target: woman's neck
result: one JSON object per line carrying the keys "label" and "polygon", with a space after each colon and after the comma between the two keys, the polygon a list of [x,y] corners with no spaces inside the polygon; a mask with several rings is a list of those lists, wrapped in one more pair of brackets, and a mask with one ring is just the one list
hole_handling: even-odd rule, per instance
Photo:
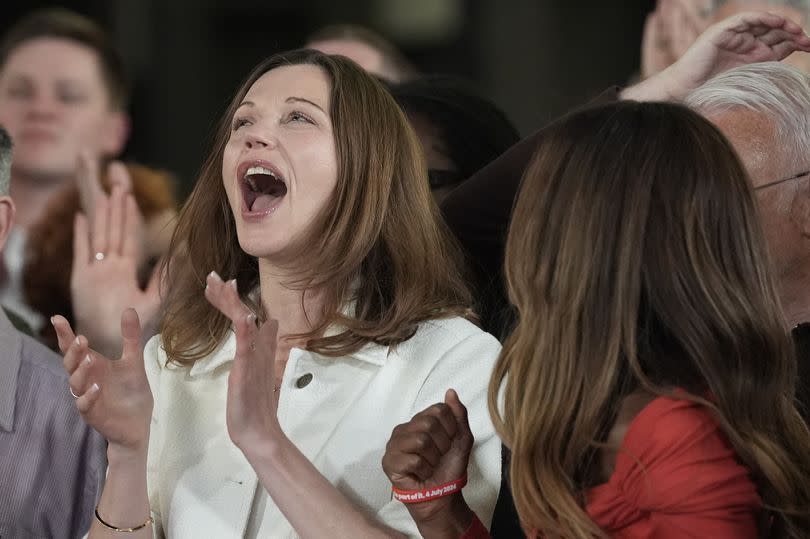
{"label": "woman's neck", "polygon": [[289,280],[290,276],[279,270],[270,263],[264,260],[259,260],[259,267],[261,302],[266,318],[278,320],[279,326],[279,333],[281,337],[309,332],[321,322],[324,297],[322,291],[292,289],[284,285],[285,281]]}

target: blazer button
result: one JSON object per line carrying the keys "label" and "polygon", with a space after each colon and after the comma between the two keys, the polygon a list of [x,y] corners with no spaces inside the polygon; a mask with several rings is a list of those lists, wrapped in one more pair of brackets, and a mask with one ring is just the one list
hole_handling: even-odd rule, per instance
{"label": "blazer button", "polygon": [[312,373],[306,373],[297,379],[295,384],[297,388],[301,389],[305,387],[312,381],[313,377]]}

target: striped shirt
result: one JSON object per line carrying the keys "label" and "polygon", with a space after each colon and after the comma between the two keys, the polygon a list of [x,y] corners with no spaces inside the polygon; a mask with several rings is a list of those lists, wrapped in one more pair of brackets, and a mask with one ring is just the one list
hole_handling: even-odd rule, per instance
{"label": "striped shirt", "polygon": [[106,448],[103,438],[83,422],[68,391],[67,376],[63,370],[59,356],[13,328],[4,312],[0,308],[0,539],[15,538],[74,538],[83,535],[89,528],[106,469]]}

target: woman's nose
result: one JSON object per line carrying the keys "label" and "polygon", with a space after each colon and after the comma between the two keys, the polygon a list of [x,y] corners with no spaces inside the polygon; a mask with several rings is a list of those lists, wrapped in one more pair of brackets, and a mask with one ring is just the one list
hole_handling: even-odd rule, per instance
{"label": "woman's nose", "polygon": [[273,148],[277,147],[277,141],[273,136],[256,132],[251,132],[246,138],[246,146],[250,149]]}

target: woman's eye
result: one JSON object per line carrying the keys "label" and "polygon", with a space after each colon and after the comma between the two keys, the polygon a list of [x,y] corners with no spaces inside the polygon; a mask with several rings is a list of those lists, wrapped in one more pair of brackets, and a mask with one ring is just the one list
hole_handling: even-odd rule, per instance
{"label": "woman's eye", "polygon": [[244,126],[249,124],[249,120],[245,118],[236,118],[233,122],[232,127],[233,131],[235,131]]}
{"label": "woman's eye", "polygon": [[30,87],[20,86],[13,86],[7,89],[7,95],[12,98],[18,98],[16,99],[24,98],[28,98],[32,96],[33,92]]}
{"label": "woman's eye", "polygon": [[58,96],[60,101],[66,104],[75,104],[80,103],[85,101],[85,97],[83,95],[75,93],[63,93]]}
{"label": "woman's eye", "polygon": [[291,111],[287,117],[287,121],[292,122],[304,122],[314,124],[314,122],[311,118],[299,111]]}

